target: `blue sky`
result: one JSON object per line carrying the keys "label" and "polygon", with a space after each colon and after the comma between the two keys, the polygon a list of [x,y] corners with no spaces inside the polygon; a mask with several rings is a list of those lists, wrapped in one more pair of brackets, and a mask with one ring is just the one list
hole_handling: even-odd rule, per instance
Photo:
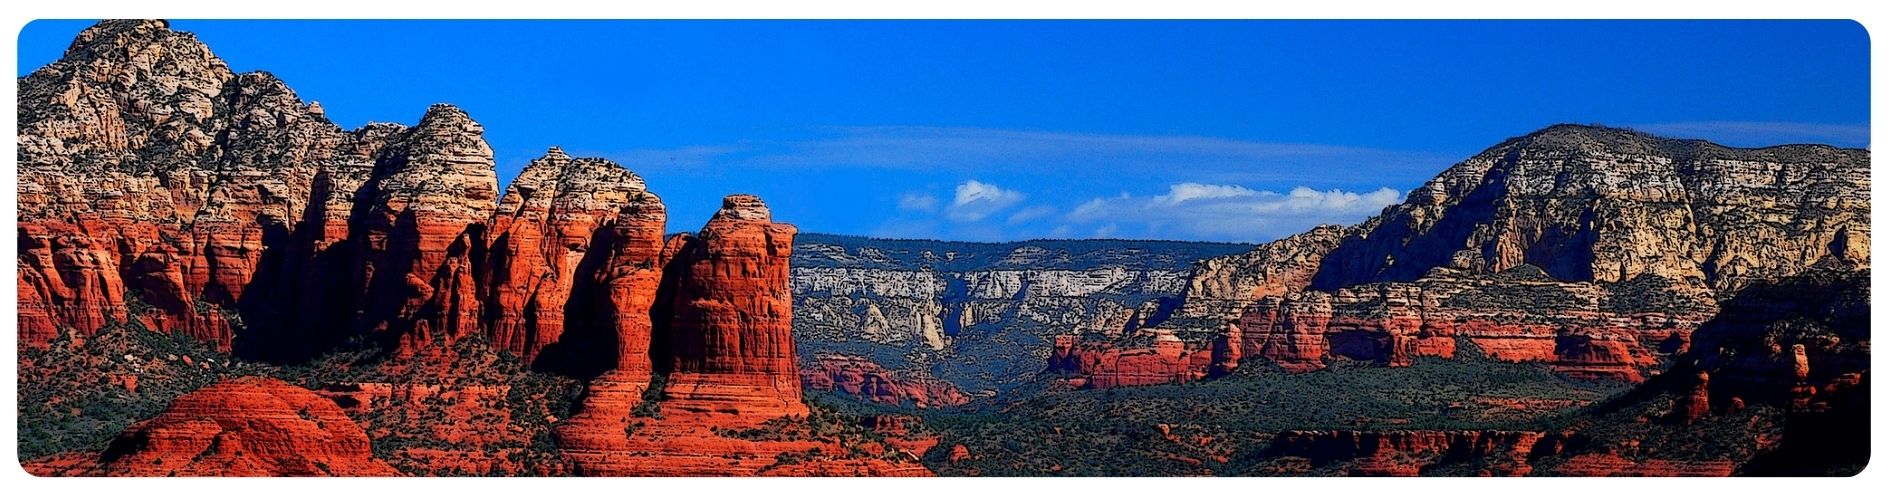
{"label": "blue sky", "polygon": [[[645,176],[669,207],[673,232],[699,228],[726,193],[756,193],[802,231],[976,240],[1101,237],[1265,241],[1325,223],[1354,223],[1370,215],[1452,163],[1502,140],[1560,122],[1601,123],[1744,146],[1805,142],[1865,147],[1869,114],[1868,40],[1865,30],[1853,22],[1333,21],[185,21],[172,28],[194,32],[237,71],[272,71],[345,128],[376,120],[413,124],[429,104],[446,101],[464,108],[485,126],[504,182],[554,144],[573,155],[609,157]],[[20,76],[57,58],[86,21],[36,21],[20,33]]]}

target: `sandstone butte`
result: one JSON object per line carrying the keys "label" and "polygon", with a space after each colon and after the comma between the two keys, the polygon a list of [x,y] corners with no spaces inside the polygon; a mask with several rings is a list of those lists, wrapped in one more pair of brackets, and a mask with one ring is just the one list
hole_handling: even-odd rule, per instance
{"label": "sandstone butte", "polygon": [[[760,427],[766,422],[807,418],[790,325],[793,307],[788,290],[788,258],[796,231],[793,226],[772,222],[768,208],[753,195],[731,195],[698,235],[673,237],[665,248],[665,288],[674,302],[658,313],[669,313],[654,355],[665,378],[662,388],[649,388],[650,380],[633,378],[621,370],[593,381],[580,413],[557,430],[559,439],[578,474],[615,476],[782,475],[930,475],[918,462],[903,464],[853,456],[854,451],[834,442],[793,439],[744,439],[728,432]],[[783,454],[815,452],[835,459],[782,460]],[[654,389],[657,401],[643,402],[644,391]]]}
{"label": "sandstone butte", "polygon": [[[304,361],[354,336],[380,341],[396,360],[452,357],[454,342],[476,336],[538,367],[591,380],[581,414],[558,432],[584,473],[711,474],[913,474],[925,469],[869,459],[809,460],[773,467],[777,453],[807,451],[813,442],[745,442],[709,432],[806,414],[789,326],[788,257],[796,228],[773,222],[761,199],[733,194],[700,234],[664,240],[665,208],[640,177],[607,160],[569,157],[556,147],[532,162],[502,195],[482,127],[458,107],[433,105],[414,127],[378,123],[345,132],[268,72],[236,74],[191,34],[171,30],[165,21],[103,21],[81,33],[61,59],[20,80],[20,345],[39,349],[60,335],[84,339],[105,326],[137,320],[157,331],[188,335],[248,358],[274,362]],[[638,420],[637,458],[593,449],[620,450],[629,415],[657,374],[665,377],[658,419]],[[246,460],[224,460],[191,465],[187,473],[312,473],[302,468],[255,468]],[[207,431],[205,425],[161,417],[138,425],[163,435],[178,426]],[[225,415],[229,427],[261,426],[275,418],[266,413]],[[213,406],[231,392],[214,387],[180,402]],[[105,473],[171,472],[170,468],[107,467]],[[334,473],[364,474],[384,471],[342,463]],[[747,464],[731,468],[719,453],[739,451]],[[427,388],[387,388],[403,395]]]}
{"label": "sandstone butte", "polygon": [[275,379],[246,377],[220,382],[176,399],[162,414],[128,428],[99,456],[56,456],[24,464],[35,475],[202,476],[397,476],[399,471],[373,457],[368,436],[332,401],[307,390]]}

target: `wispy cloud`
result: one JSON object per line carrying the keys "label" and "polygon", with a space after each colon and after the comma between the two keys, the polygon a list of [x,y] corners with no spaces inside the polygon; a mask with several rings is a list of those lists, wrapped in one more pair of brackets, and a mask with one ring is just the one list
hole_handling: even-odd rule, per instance
{"label": "wispy cloud", "polygon": [[[1322,223],[1354,224],[1401,198],[1394,188],[1418,183],[1457,159],[1453,156],[1375,148],[1260,141],[1201,136],[1142,135],[924,126],[829,127],[790,137],[606,154],[635,169],[706,179],[744,179],[753,188],[796,182],[796,192],[828,199],[802,208],[817,214],[835,232],[901,237],[977,240],[1102,237],[1213,240],[1260,242],[1299,232]],[[1100,192],[1131,190],[1111,197]]]}
{"label": "wispy cloud", "polygon": [[936,197],[927,194],[914,192],[910,192],[902,195],[899,200],[898,207],[903,210],[923,212],[931,212],[937,209],[939,205]]}
{"label": "wispy cloud", "polygon": [[[1453,157],[1434,153],[1360,147],[1272,142],[1199,136],[1140,135],[925,126],[829,127],[806,138],[768,142],[747,142],[742,146],[705,146],[671,150],[639,151],[638,156],[660,161],[694,162],[713,157],[721,165],[773,168],[849,167],[912,170],[954,169],[971,174],[1002,172],[1057,173],[1156,170],[1181,174],[1178,179],[1245,181],[1295,179],[1312,184],[1358,185],[1388,174],[1417,180],[1453,161]],[[1353,173],[1308,173],[1310,167],[1347,166]]]}
{"label": "wispy cloud", "polygon": [[1076,207],[1064,217],[1070,224],[1078,226],[1098,225],[1098,231],[1148,238],[1176,237],[1257,242],[1297,233],[1318,225],[1356,223],[1403,199],[1400,192],[1384,187],[1365,193],[1337,190],[1319,191],[1306,187],[1296,187],[1286,193],[1255,190],[1239,186],[1180,182],[1171,186],[1168,193],[1151,196],[1136,196],[1125,193],[1115,197],[1095,198]]}
{"label": "wispy cloud", "polygon": [[1801,143],[1821,143],[1846,147],[1864,147],[1870,144],[1870,124],[1836,124],[1789,122],[1740,121],[1694,121],[1627,125],[1632,128],[1664,136],[1683,138],[1700,138],[1727,145],[1751,147]]}

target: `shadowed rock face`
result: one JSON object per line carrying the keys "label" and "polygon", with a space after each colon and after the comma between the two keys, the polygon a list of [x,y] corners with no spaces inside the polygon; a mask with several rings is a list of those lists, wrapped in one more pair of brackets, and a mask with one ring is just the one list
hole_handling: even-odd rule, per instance
{"label": "shadowed rock face", "polygon": [[310,201],[310,189],[324,167],[366,162],[360,150],[378,135],[344,133],[267,72],[236,75],[190,34],[171,31],[163,21],[105,21],[81,33],[60,60],[21,79],[19,148],[21,344],[28,347],[42,346],[64,328],[85,336],[106,325],[137,318],[160,330],[187,334],[228,347],[234,334],[229,315],[257,277],[266,244],[293,233]]}
{"label": "shadowed rock face", "polygon": [[[368,335],[390,342],[402,356],[423,353],[465,336],[484,333],[501,347],[530,359],[565,336],[568,326],[585,325],[574,337],[646,345],[659,265],[664,207],[637,176],[604,159],[572,159],[556,151],[531,165],[500,202],[492,155],[481,126],[456,107],[435,104],[412,129],[384,123],[344,132],[267,72],[237,74],[188,33],[171,31],[163,21],[105,21],[83,32],[62,59],[21,79],[20,289],[22,347],[41,347],[62,332],[84,337],[107,325],[137,321],[160,331],[187,334],[255,359],[292,362],[315,355],[351,336]],[[620,362],[648,367],[642,345],[624,349],[640,356],[622,359],[614,349],[570,356],[595,374]],[[620,308],[633,316],[563,316],[567,309],[588,313],[601,306]],[[642,334],[615,338],[620,329]]]}
{"label": "shadowed rock face", "polygon": [[21,80],[21,172],[22,292],[29,301],[21,320],[24,346],[41,346],[65,326],[82,337],[108,324],[138,320],[161,331],[182,333],[269,360],[307,355],[292,353],[355,333],[442,330],[453,335],[477,327],[472,258],[484,248],[482,228],[498,196],[491,155],[477,124],[456,108],[437,104],[412,129],[380,124],[345,133],[267,72],[235,74],[190,34],[171,31],[163,21],[105,21],[83,32],[62,59]]}
{"label": "shadowed rock face", "polygon": [[392,476],[399,472],[372,456],[368,436],[333,402],[310,391],[275,379],[247,377],[218,383],[178,398],[163,414],[130,427],[94,462],[63,469],[49,469],[51,463],[27,464],[39,474],[167,476]]}
{"label": "shadowed rock face", "polygon": [[[665,216],[663,205],[638,176],[610,162],[598,159],[573,159],[556,148],[531,163],[509,187],[487,229],[493,239],[487,251],[481,297],[488,338],[496,346],[534,362],[542,351],[566,338],[567,325],[578,329],[561,348],[565,354],[596,360],[598,368],[613,368],[618,351],[579,355],[579,347],[595,340],[597,347],[610,347],[623,340],[649,338],[648,312],[656,291]],[[635,359],[646,360],[647,347],[628,347]],[[620,321],[641,321],[641,326],[616,326]],[[633,332],[623,338],[611,336],[626,331]]]}

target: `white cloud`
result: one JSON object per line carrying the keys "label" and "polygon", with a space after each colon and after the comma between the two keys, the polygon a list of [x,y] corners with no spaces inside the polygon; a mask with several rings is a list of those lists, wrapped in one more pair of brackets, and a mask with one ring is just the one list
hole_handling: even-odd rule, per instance
{"label": "white cloud", "polygon": [[965,222],[976,221],[1004,210],[1023,201],[1025,197],[1024,193],[973,180],[967,180],[956,187],[953,203],[947,209],[947,216],[953,220]]}
{"label": "white cloud", "polygon": [[1260,192],[1239,186],[1229,185],[1212,185],[1196,183],[1180,183],[1170,186],[1170,193],[1158,197],[1159,201],[1174,204],[1190,200],[1241,197],[1258,195]]}
{"label": "white cloud", "polygon": [[1240,186],[1193,183],[1173,184],[1165,195],[1133,196],[1126,193],[1115,197],[1093,199],[1074,208],[1064,219],[1070,223],[1081,225],[1100,224],[1094,235],[1126,235],[1151,238],[1186,238],[1258,242],[1301,232],[1321,224],[1354,224],[1401,200],[1401,194],[1389,187],[1363,193],[1338,190],[1319,191],[1303,186],[1284,193],[1255,190]]}
{"label": "white cloud", "polygon": [[931,212],[939,208],[938,199],[929,194],[917,193],[906,193],[901,196],[899,200],[898,207],[903,210],[917,211],[922,212]]}
{"label": "white cloud", "polygon": [[[876,234],[895,237],[923,237],[991,241],[1042,238],[1105,238],[1231,241],[1259,243],[1302,232],[1322,224],[1352,225],[1358,223],[1403,199],[1401,193],[1385,186],[1371,191],[1319,190],[1300,185],[1281,193],[1236,185],[1189,182],[1171,184],[1165,193],[1138,195],[1127,192],[1092,198],[1071,207],[1028,201],[1025,193],[978,180],[965,180],[955,187],[949,200],[925,201],[932,195],[916,192],[901,196],[902,208],[909,213],[884,223]],[[922,207],[921,202],[938,207]]]}

